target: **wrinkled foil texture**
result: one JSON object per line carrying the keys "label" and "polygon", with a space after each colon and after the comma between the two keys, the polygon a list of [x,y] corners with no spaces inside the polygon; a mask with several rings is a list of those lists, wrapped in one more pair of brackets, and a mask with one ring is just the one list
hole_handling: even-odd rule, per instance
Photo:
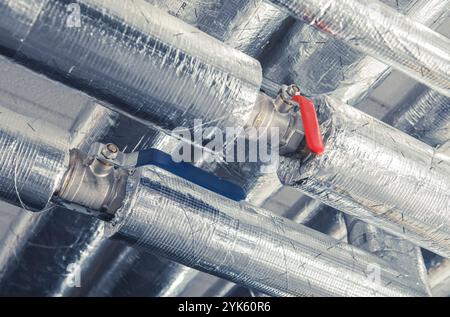
{"label": "wrinkled foil texture", "polygon": [[416,99],[414,103],[408,106],[407,110],[393,121],[393,125],[399,129],[415,137],[432,146],[438,146],[450,141],[450,98],[431,90],[426,90]]}
{"label": "wrinkled foil texture", "polygon": [[345,215],[347,225],[348,239],[350,244],[374,254],[379,257],[396,266],[404,268],[410,275],[411,279],[415,280],[416,288],[425,292],[431,296],[431,292],[428,283],[427,271],[425,266],[421,248],[406,240],[389,234],[380,229],[373,226],[351,216]]}
{"label": "wrinkled foil texture", "polygon": [[[450,40],[443,36],[393,10],[379,1],[369,0],[358,1],[352,0],[333,1],[325,0],[271,0],[278,5],[296,17],[346,43],[360,51],[376,58],[380,61],[397,69],[445,95],[450,96]],[[341,69],[345,70],[346,64],[343,60]]]}
{"label": "wrinkled foil texture", "polygon": [[[352,295],[383,296],[420,295],[410,287],[408,278],[403,271],[394,269],[380,259],[329,237],[258,208],[244,203],[237,203],[210,192],[156,167],[143,167],[129,182],[124,206],[119,211],[107,231],[116,238],[127,241],[136,247],[165,256],[191,267],[229,279],[233,281],[274,296],[301,295]],[[380,268],[381,283],[368,279],[366,271],[371,264]]]}
{"label": "wrinkled foil texture", "polygon": [[[0,157],[0,196],[6,201],[29,210],[36,211],[44,209],[58,186],[68,165],[68,136],[58,129],[13,112],[7,108],[1,107],[0,126],[0,146],[1,150]],[[39,137],[45,135],[54,135],[54,140],[45,142]]]}
{"label": "wrinkled foil texture", "polygon": [[207,0],[145,0],[153,4],[188,23],[226,43],[231,46],[247,54],[256,58],[262,53],[269,43],[273,34],[283,29],[289,15],[271,4],[263,0],[229,0],[225,1]]}
{"label": "wrinkled foil texture", "polygon": [[316,101],[323,131],[326,151],[320,156],[294,157],[282,158],[278,174],[282,183],[293,186],[335,208],[381,228],[391,233],[405,238],[421,246],[444,256],[450,256],[450,216],[450,184],[445,175],[449,175],[450,167],[448,157],[414,138],[363,113],[356,109],[329,98],[325,97]]}
{"label": "wrinkled foil texture", "polygon": [[66,1],[50,0],[40,2],[40,12],[32,0],[2,2],[2,15],[17,17],[17,23],[2,25],[6,32],[17,28],[22,31],[12,39],[5,36],[0,41],[2,47],[12,50],[15,59],[39,71],[111,103],[111,107],[143,121],[168,129],[176,127],[192,127],[194,118],[203,119],[204,125],[242,126],[250,114],[262,81],[260,65],[256,60],[199,31],[193,27],[143,1],[108,1],[94,0],[78,1],[81,19],[78,27],[68,25],[69,14]]}
{"label": "wrinkled foil texture", "polygon": [[[35,138],[37,144],[48,147],[53,146],[60,155],[75,147],[87,150],[91,143],[102,139],[116,122],[117,114],[93,101],[89,97],[48,79],[1,57],[1,69],[12,77],[9,84],[3,84],[0,93],[1,105],[8,110],[2,112],[10,123],[0,128],[15,127],[24,138]],[[21,209],[10,224],[9,230],[3,235],[0,245],[0,293],[4,295],[30,295],[35,296],[54,295],[52,286],[63,278],[67,285],[73,275],[66,271],[67,265],[76,258],[85,261],[88,253],[82,246],[87,233],[93,235],[99,222],[91,218],[82,223],[82,215],[70,214],[50,203],[39,213],[33,213],[26,209]],[[29,168],[32,172],[37,167],[29,164],[21,168]],[[53,161],[40,159],[40,164],[48,163],[53,165]],[[16,152],[18,160],[26,156]],[[64,98],[71,98],[66,104]],[[52,194],[50,188],[47,196]],[[59,178],[59,172],[54,176]],[[34,285],[31,291],[29,285]],[[75,105],[77,109],[70,109]],[[17,136],[17,143],[21,138]],[[23,170],[23,174],[30,173]]]}

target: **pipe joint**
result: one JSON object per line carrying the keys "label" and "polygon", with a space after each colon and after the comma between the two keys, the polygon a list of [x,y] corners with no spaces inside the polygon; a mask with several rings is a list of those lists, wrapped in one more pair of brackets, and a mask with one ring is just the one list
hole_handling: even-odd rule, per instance
{"label": "pipe joint", "polygon": [[255,114],[252,123],[253,127],[259,129],[265,129],[270,136],[272,129],[277,129],[279,136],[280,154],[287,154],[296,151],[300,146],[304,136],[303,127],[301,119],[298,112],[298,108],[284,95],[284,91],[280,91],[280,93],[275,100],[264,94],[260,93],[255,106]]}
{"label": "pipe joint", "polygon": [[[113,164],[99,157],[84,153],[77,149],[70,150],[70,163],[69,168],[65,175],[61,188],[57,193],[58,200],[62,200],[65,205],[70,204],[75,204],[84,207],[89,214],[93,214],[100,218],[111,218],[117,209],[121,206],[123,198],[125,194],[125,185],[129,174],[129,170],[117,167]],[[105,146],[106,150],[113,145],[109,144]]]}

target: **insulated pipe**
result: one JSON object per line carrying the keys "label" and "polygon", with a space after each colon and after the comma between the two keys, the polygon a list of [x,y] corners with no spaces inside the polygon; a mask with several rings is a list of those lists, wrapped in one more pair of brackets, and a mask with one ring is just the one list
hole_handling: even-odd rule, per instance
{"label": "insulated pipe", "polygon": [[284,30],[283,26],[289,23],[288,14],[274,6],[273,4],[265,2],[264,0],[258,0],[254,1],[250,1],[249,5],[242,18],[237,22],[225,41],[229,45],[247,54],[256,58],[260,56],[268,45],[273,35]]}
{"label": "insulated pipe", "polygon": [[450,40],[422,25],[413,21],[378,1],[374,0],[344,0],[340,1],[318,0],[270,0],[275,4],[279,6],[295,17],[349,44],[359,50],[378,59],[378,60],[395,68],[445,95],[450,97]]}
{"label": "insulated pipe", "polygon": [[417,246],[406,240],[389,234],[380,229],[373,226],[351,216],[346,215],[345,220],[347,224],[348,240],[350,244],[367,251],[377,256],[398,267],[401,267],[410,273],[415,282],[417,289],[427,292],[429,296],[431,293],[427,278],[427,272],[425,266],[424,261],[420,247]]}
{"label": "insulated pipe", "polygon": [[[373,86],[391,70],[388,66],[371,57],[367,56],[335,38],[330,38],[323,33],[319,33],[309,26],[299,21],[285,36],[282,43],[278,44],[266,61],[263,60],[264,70],[264,76],[278,82],[295,82],[300,85],[304,93],[314,95],[324,93],[349,103],[356,103],[366,94],[369,87]],[[413,248],[412,244],[390,235],[358,220],[359,225],[351,227],[349,234],[365,236],[370,234],[371,228],[380,233],[376,235],[371,235],[374,239],[371,244],[383,244],[376,250],[380,254],[384,252],[391,254],[397,252],[401,257],[405,267],[411,267],[410,273],[417,275],[418,286],[427,286],[421,280],[423,269],[422,257],[418,247]],[[404,1],[398,2],[382,1],[387,4],[391,4],[397,10],[401,12],[407,12],[408,16],[415,21],[434,28],[441,22],[440,16],[447,13],[450,1],[433,0],[431,1]],[[394,241],[387,246],[381,242],[385,240]],[[405,250],[416,250],[404,255]],[[350,232],[358,228],[355,234]],[[281,62],[284,67],[279,67]],[[432,118],[428,118],[429,123]]]}
{"label": "insulated pipe", "polygon": [[[4,284],[4,277],[11,273],[17,266],[15,261],[20,261],[22,267],[26,267],[27,260],[21,261],[21,256],[28,249],[27,243],[31,241],[33,236],[43,230],[47,230],[46,222],[50,219],[56,221],[51,212],[31,213],[27,210],[23,209],[17,215],[12,223],[8,232],[3,238],[3,242],[0,246],[0,282]],[[117,114],[97,104],[93,103],[84,109],[74,123],[70,132],[70,139],[69,137],[70,148],[79,148],[87,150],[92,142],[100,140],[108,132],[110,127],[115,124]],[[54,259],[57,258],[53,249],[52,255],[55,257],[43,257],[44,261],[51,261],[51,263],[46,263],[46,269],[55,266],[61,267],[60,263],[54,263]],[[43,144],[46,140],[54,138],[54,135],[48,135],[40,134],[40,139]],[[69,221],[57,224],[66,229],[66,235],[69,235],[66,227],[69,223]],[[77,237],[81,237],[81,232],[89,230],[85,227],[77,233]],[[33,106],[27,103],[28,110],[33,111]],[[27,118],[27,122],[33,123],[33,118]],[[38,278],[42,281],[42,273]],[[78,245],[81,247],[81,238]],[[69,226],[73,226],[72,220]],[[54,209],[56,205],[49,208]],[[63,251],[58,248],[58,252]],[[47,281],[46,286],[50,286]],[[47,121],[43,124],[48,125]],[[57,269],[52,270],[57,272]]]}
{"label": "insulated pipe", "polygon": [[[59,261],[58,266],[49,271],[44,266],[35,272],[40,276],[46,276],[46,279],[54,281],[47,292],[37,294],[48,294],[52,296],[104,296],[110,292],[115,285],[129,268],[135,269],[137,261],[143,252],[133,249],[124,245],[116,245],[104,239],[103,235],[98,236],[102,229],[102,224],[97,221],[88,221],[81,214],[76,220],[78,231],[83,234],[78,238],[76,230],[69,231],[61,240],[61,244],[68,244],[68,241],[77,241],[77,248],[63,248],[56,240],[45,241],[56,248],[56,257],[64,260]],[[170,152],[175,148],[179,141],[169,135],[153,130],[126,117],[121,116],[119,124],[109,135],[108,139],[119,141],[117,145],[122,149],[128,149],[128,151],[136,151],[152,147]],[[74,268],[81,274],[82,288],[74,288],[70,282],[73,277],[70,272],[66,272],[66,267]],[[179,264],[163,259],[166,266],[186,268]],[[22,259],[23,265],[33,266],[33,257]],[[47,230],[54,232],[59,232],[57,226],[64,222],[60,220],[54,227],[48,226]],[[13,285],[23,280],[23,276],[17,275],[13,281]],[[119,136],[133,125],[133,130],[129,130],[126,139]],[[173,279],[164,280],[164,277],[160,277],[161,284],[169,284]],[[73,221],[74,216],[70,215],[66,221]],[[46,257],[45,250],[39,250],[43,257]],[[38,287],[40,281],[33,281]],[[103,263],[106,256],[108,263]],[[60,275],[67,276],[61,280]],[[53,265],[46,263],[47,268]],[[55,250],[51,253],[55,256]]]}
{"label": "insulated pipe", "polygon": [[146,123],[169,129],[176,127],[193,127],[193,119],[202,119],[205,125],[218,125],[224,127],[243,126],[251,111],[261,84],[261,67],[257,61],[141,0],[131,2],[118,0],[109,1],[87,0],[78,1],[74,13],[70,14],[70,4],[62,0],[1,0],[0,5],[0,46],[5,54],[36,70],[111,103],[110,107]]}
{"label": "insulated pipe", "polygon": [[293,186],[335,208],[381,228],[390,233],[402,237],[443,256],[450,256],[450,173],[450,159],[433,148],[349,106],[325,97],[316,101],[321,119],[326,151],[322,156],[315,156],[282,158],[278,173],[283,184]]}
{"label": "insulated pipe", "polygon": [[[400,296],[424,295],[410,288],[408,278],[400,271],[389,268],[389,264],[373,256],[312,230],[244,203],[237,203],[210,192],[156,167],[145,167],[138,170],[129,180],[124,204],[106,230],[115,238],[127,241],[133,245],[164,256],[197,269],[229,279],[235,282],[275,296],[296,295]],[[380,270],[380,280],[371,279],[367,272],[373,265]]]}
{"label": "insulated pipe", "polygon": [[[5,201],[31,211],[38,211],[45,208],[59,185],[64,173],[68,167],[68,155],[69,137],[67,133],[38,120],[31,121],[28,117],[18,114],[0,105],[0,149],[0,198]],[[52,139],[43,140],[42,136],[52,136]]]}
{"label": "insulated pipe", "polygon": [[450,140],[450,98],[431,90],[426,90],[417,98],[413,104],[408,106],[406,110],[393,120],[393,125],[400,130],[401,130],[432,146],[439,146]]}
{"label": "insulated pipe", "polygon": [[188,0],[184,1],[172,0],[145,0],[156,6],[208,34],[249,55],[256,58],[260,55],[268,44],[273,34],[284,29],[284,25],[289,21],[289,15],[273,5],[262,0],[219,1],[215,0]]}
{"label": "insulated pipe", "polygon": [[[365,57],[345,70],[345,80],[340,86],[329,95],[344,102],[354,105],[359,102],[390,74],[391,70],[389,66],[370,56]],[[450,0],[420,0],[407,11],[407,16],[414,21],[422,24],[436,30],[445,20],[450,4]]]}
{"label": "insulated pipe", "polygon": [[[72,213],[60,209],[54,211],[49,222],[31,239],[23,256],[16,260],[20,263],[20,267],[12,272],[0,287],[0,293],[31,296],[76,296],[78,291],[85,291],[89,287],[90,271],[97,269],[95,261],[100,260],[105,261],[105,256],[100,254],[110,243],[102,233],[102,223],[96,219],[92,219],[86,216]],[[109,132],[108,137],[117,140],[121,148],[128,146],[137,150],[151,146],[170,149],[169,140],[176,144],[175,139],[146,127],[122,115],[119,120],[119,125]],[[113,270],[111,264],[123,257],[130,256],[129,250],[125,250],[118,259],[112,254],[108,254],[110,261],[106,266],[108,270]],[[82,289],[74,287],[75,274],[80,274]],[[123,131],[127,131],[126,138],[117,138],[122,135]],[[33,284],[32,290],[23,286],[28,284]],[[95,275],[100,275],[99,271],[95,271]],[[51,237],[45,232],[52,232]],[[41,260],[36,263],[36,256]],[[81,128],[87,125],[80,124]],[[131,125],[133,130],[128,130]],[[105,270],[102,274],[107,274]]]}
{"label": "insulated pipe", "polygon": [[[300,86],[303,92],[308,95],[326,94],[351,104],[358,102],[376,82],[383,78],[390,68],[372,57],[368,56],[337,39],[318,31],[309,25],[298,21],[284,36],[282,40],[262,61],[265,79],[277,82],[293,82]],[[450,5],[450,0],[411,0],[397,1],[383,0],[382,2],[405,14],[414,21],[435,29],[442,21],[439,17],[447,12]]]}
{"label": "insulated pipe", "polygon": [[[10,121],[8,126],[0,125],[0,131],[10,125],[16,126],[14,117],[29,129],[24,131],[24,137],[32,136],[43,145],[50,143],[59,144],[53,140],[60,138],[61,143],[57,150],[66,152],[70,148],[76,148],[87,149],[92,142],[102,139],[117,119],[117,114],[97,103],[89,97],[83,94],[37,74],[0,56],[0,71],[9,75],[0,82],[0,104],[8,109],[5,120]],[[18,212],[5,235],[0,246],[0,290],[13,279],[12,275],[19,267],[29,281],[33,278],[34,291],[38,289],[41,283],[50,289],[53,282],[62,277],[67,266],[63,263],[70,258],[67,251],[69,247],[56,247],[52,249],[49,242],[53,238],[62,244],[67,241],[61,236],[70,236],[74,227],[78,225],[76,235],[79,243],[76,248],[70,248],[72,253],[82,254],[81,238],[88,229],[72,218],[61,221],[56,215],[62,212],[59,208],[53,213],[55,205],[47,205],[44,212],[32,213],[28,210],[23,209]],[[57,223],[57,229],[63,232],[56,238],[57,232],[53,230],[51,237],[44,235],[48,241],[37,241],[36,236],[48,229],[53,229],[48,224],[49,219],[52,224]],[[39,264],[34,257],[28,263],[28,255],[43,254],[37,246],[46,245],[46,254],[39,259]],[[32,274],[31,270],[39,267],[44,268],[39,274]],[[51,133],[46,133],[47,129],[41,126],[52,126]],[[24,286],[24,284],[14,280],[19,285]],[[50,271],[55,275],[46,275]],[[9,151],[5,147],[2,151]],[[45,163],[44,159],[41,164]]]}
{"label": "insulated pipe", "polygon": [[450,293],[450,260],[441,258],[437,261],[433,261],[432,266],[429,268],[428,273],[429,280],[432,291],[432,295],[438,297],[448,297]]}

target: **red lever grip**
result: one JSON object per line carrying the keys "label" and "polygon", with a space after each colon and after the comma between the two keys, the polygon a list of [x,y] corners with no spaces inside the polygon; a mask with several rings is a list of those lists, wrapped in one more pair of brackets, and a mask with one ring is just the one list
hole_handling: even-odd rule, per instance
{"label": "red lever grip", "polygon": [[317,155],[321,155],[325,150],[321,134],[317,116],[315,108],[313,102],[305,97],[298,95],[294,95],[292,99],[299,104],[305,135],[307,145],[310,150]]}

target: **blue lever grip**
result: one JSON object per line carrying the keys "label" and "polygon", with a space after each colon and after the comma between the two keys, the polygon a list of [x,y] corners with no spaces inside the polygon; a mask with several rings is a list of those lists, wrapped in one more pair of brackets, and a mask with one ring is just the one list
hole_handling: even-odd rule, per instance
{"label": "blue lever grip", "polygon": [[239,186],[233,183],[218,177],[199,168],[191,164],[184,162],[174,162],[169,154],[153,148],[139,151],[136,167],[148,165],[154,165],[204,188],[235,201],[239,201],[245,199],[246,195],[243,189]]}

